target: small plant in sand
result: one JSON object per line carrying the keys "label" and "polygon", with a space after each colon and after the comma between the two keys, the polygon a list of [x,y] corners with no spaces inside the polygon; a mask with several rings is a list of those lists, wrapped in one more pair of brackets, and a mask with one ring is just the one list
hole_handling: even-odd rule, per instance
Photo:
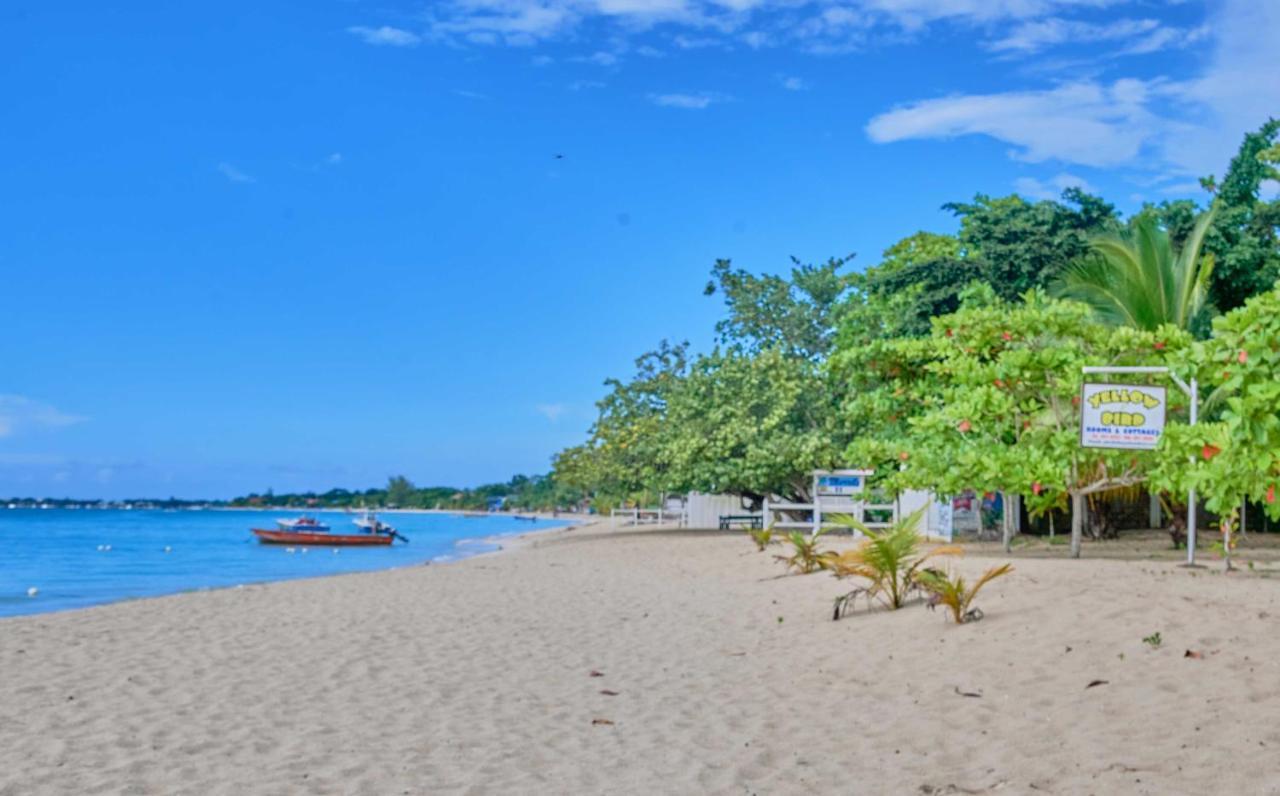
{"label": "small plant in sand", "polygon": [[877,597],[888,609],[895,610],[902,607],[911,593],[921,588],[920,577],[926,571],[925,562],[937,556],[961,554],[960,547],[946,546],[920,552],[921,539],[916,530],[924,512],[922,508],[880,532],[874,531],[858,520],[847,516],[835,518],[835,522],[858,531],[867,537],[857,548],[834,557],[828,567],[837,578],[856,577],[870,581],[869,585],[855,589],[835,600],[833,619],[838,619],[851,608],[856,597],[865,594],[869,605]]}
{"label": "small plant in sand", "polygon": [[1162,644],[1163,640],[1160,632],[1157,631],[1142,639],[1143,642],[1153,648],[1159,648]]}
{"label": "small plant in sand", "polygon": [[946,607],[957,625],[977,621],[983,618],[982,610],[971,606],[978,593],[985,584],[1012,571],[1011,564],[1006,564],[988,569],[977,581],[969,586],[961,575],[950,576],[936,570],[927,570],[921,573],[919,580],[922,588],[930,593],[930,608],[940,604]]}
{"label": "small plant in sand", "polygon": [[821,531],[812,535],[807,535],[799,531],[791,531],[787,537],[787,541],[792,545],[793,551],[791,556],[775,555],[776,559],[783,562],[789,570],[795,569],[799,574],[809,574],[829,567],[831,562],[835,559],[835,554],[829,551],[824,551],[819,548],[818,544]]}
{"label": "small plant in sand", "polygon": [[758,552],[764,552],[773,541],[773,526],[768,528],[758,529],[748,529],[747,534],[756,545]]}

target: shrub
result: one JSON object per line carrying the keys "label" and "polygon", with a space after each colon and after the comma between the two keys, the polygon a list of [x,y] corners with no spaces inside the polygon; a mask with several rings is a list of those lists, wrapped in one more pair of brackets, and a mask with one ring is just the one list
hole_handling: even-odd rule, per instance
{"label": "shrub", "polygon": [[980,609],[970,607],[977,594],[985,584],[1012,571],[1011,564],[1006,564],[988,569],[972,586],[968,586],[961,575],[950,576],[936,570],[929,570],[922,573],[919,580],[921,587],[931,593],[931,605],[941,604],[948,608],[954,621],[959,624],[980,620],[983,616]]}
{"label": "shrub", "polygon": [[773,541],[773,528],[772,527],[761,529],[748,529],[747,534],[756,545],[758,552],[763,552]]}
{"label": "shrub", "polygon": [[890,610],[901,608],[911,592],[920,589],[920,577],[925,572],[924,563],[933,557],[960,554],[960,548],[952,546],[939,547],[923,553],[919,552],[920,538],[916,530],[924,512],[922,508],[881,532],[874,531],[861,522],[851,517],[844,516],[834,519],[837,523],[858,531],[868,538],[857,548],[834,557],[828,566],[837,578],[860,577],[870,582],[869,586],[859,588],[836,599],[833,619],[839,619],[851,606],[857,595],[866,594],[869,605],[877,597]]}
{"label": "shrub", "polygon": [[821,531],[811,535],[807,535],[799,531],[793,531],[788,534],[787,539],[793,547],[793,554],[789,556],[775,555],[776,559],[783,562],[789,570],[794,569],[800,574],[809,574],[829,567],[835,556],[833,552],[819,550],[818,543]]}

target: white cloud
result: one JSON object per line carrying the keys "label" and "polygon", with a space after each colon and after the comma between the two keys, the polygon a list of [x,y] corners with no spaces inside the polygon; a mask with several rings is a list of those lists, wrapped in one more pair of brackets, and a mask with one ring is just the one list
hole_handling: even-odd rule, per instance
{"label": "white cloud", "polygon": [[410,47],[419,44],[422,40],[419,35],[406,30],[384,25],[376,28],[364,26],[354,26],[347,28],[348,32],[358,37],[367,44],[378,46]]}
{"label": "white cloud", "polygon": [[12,394],[0,394],[0,437],[6,437],[29,430],[53,429],[66,427],[84,422],[88,418],[63,412],[51,405],[24,396]]}
{"label": "white cloud", "polygon": [[[914,139],[943,139],[966,135],[984,135],[1012,145],[1011,156],[1028,161],[1056,160],[1066,163],[1107,167],[1128,167],[1182,178],[1223,172],[1245,132],[1252,131],[1280,109],[1280,46],[1280,3],[1245,0],[1224,0],[1213,6],[1207,26],[1183,32],[1184,41],[1212,37],[1211,55],[1197,77],[1176,81],[1163,78],[1114,80],[1110,84],[1087,79],[1036,90],[980,94],[962,94],[908,103],[874,117],[865,128],[871,140],[883,143]],[[1130,43],[1131,52],[1161,44],[1148,39],[1164,29],[1153,29]]]}
{"label": "white cloud", "polygon": [[540,404],[535,407],[536,411],[552,423],[556,423],[568,408],[563,403],[553,403],[551,404]]}
{"label": "white cloud", "polygon": [[619,59],[615,53],[604,51],[598,51],[590,55],[575,60],[591,63],[602,66],[611,66],[617,64]]}
{"label": "white cloud", "polygon": [[682,34],[678,34],[672,38],[672,43],[678,48],[684,50],[692,50],[723,46],[723,42],[719,39],[708,37],[693,37]]}
{"label": "white cloud", "polygon": [[808,83],[801,78],[793,76],[789,76],[779,75],[777,78],[780,85],[785,89],[789,91],[804,91],[809,89]]}
{"label": "white cloud", "polygon": [[490,34],[481,42],[514,44],[575,35],[588,23],[600,23],[622,36],[660,26],[683,28],[672,41],[683,50],[716,45],[727,46],[735,38],[754,48],[790,40],[802,42],[805,49],[831,53],[862,44],[863,33],[875,28],[888,37],[920,34],[933,24],[948,23],[984,29],[996,23],[1036,19],[1077,9],[1104,6],[1125,0],[443,0],[428,13],[430,37],[443,39],[462,38],[478,33]]}
{"label": "white cloud", "polygon": [[865,128],[872,141],[883,143],[914,139],[945,138],[980,133],[1015,145],[1014,157],[1034,162],[1052,159],[1100,167],[1120,165],[1135,159],[1159,126],[1145,104],[1148,95],[1159,90],[1161,86],[1134,80],[1121,80],[1109,85],[1087,82],[1069,84],[1046,90],[977,95],[960,95],[911,103],[874,117]]}
{"label": "white cloud", "polygon": [[1194,124],[1186,124],[1167,145],[1169,160],[1195,176],[1211,173],[1221,174],[1239,145],[1244,132],[1255,130],[1271,116],[1280,116],[1280,20],[1280,3],[1251,0],[1225,0],[1208,22],[1214,37],[1208,65],[1200,76],[1181,85],[1184,100],[1200,111]]}
{"label": "white cloud", "polygon": [[726,98],[719,94],[705,93],[685,93],[649,94],[650,101],[659,106],[694,110],[702,110],[714,103],[724,102]]}
{"label": "white cloud", "polygon": [[1072,44],[1133,38],[1160,29],[1160,23],[1153,19],[1121,19],[1102,24],[1053,17],[1045,19],[1021,22],[1002,38],[989,43],[988,48],[995,51],[1013,51],[1032,53],[1054,45]]}
{"label": "white cloud", "polygon": [[469,99],[478,100],[487,100],[491,98],[488,95],[481,93],[463,89],[453,89],[452,93],[458,96]]}
{"label": "white cloud", "polygon": [[236,183],[252,183],[256,181],[255,178],[245,173],[230,163],[224,162],[220,162],[217,167],[218,171],[224,175],[230,181]]}
{"label": "white cloud", "polygon": [[1093,189],[1087,181],[1075,175],[1067,173],[1061,173],[1046,181],[1031,177],[1022,177],[1017,179],[1014,184],[1016,192],[1028,198],[1047,200],[1056,200],[1060,198],[1063,191],[1069,188],[1078,188],[1090,193]]}
{"label": "white cloud", "polygon": [[603,88],[607,85],[604,82],[592,80],[575,80],[568,85],[569,90],[574,91],[580,91],[590,89],[596,89]]}

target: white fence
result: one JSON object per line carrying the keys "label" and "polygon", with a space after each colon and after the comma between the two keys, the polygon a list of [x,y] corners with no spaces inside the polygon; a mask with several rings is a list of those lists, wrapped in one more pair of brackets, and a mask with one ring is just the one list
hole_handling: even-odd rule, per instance
{"label": "white fence", "polygon": [[683,528],[687,525],[686,511],[658,508],[638,508],[611,509],[611,524],[614,528],[631,526],[652,525],[665,525],[672,524]]}

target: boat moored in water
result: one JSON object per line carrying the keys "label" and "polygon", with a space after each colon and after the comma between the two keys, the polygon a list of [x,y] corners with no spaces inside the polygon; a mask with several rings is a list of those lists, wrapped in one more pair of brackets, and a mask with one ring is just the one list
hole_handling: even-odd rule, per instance
{"label": "boat moored in water", "polygon": [[332,547],[347,546],[384,546],[391,545],[396,537],[390,534],[381,533],[355,534],[334,534],[326,532],[293,531],[285,530],[251,529],[260,542],[264,544],[328,546]]}
{"label": "boat moored in water", "polygon": [[316,517],[308,515],[304,515],[300,517],[291,519],[278,519],[275,521],[281,530],[286,531],[313,532],[325,532],[330,530],[329,526],[319,521]]}

